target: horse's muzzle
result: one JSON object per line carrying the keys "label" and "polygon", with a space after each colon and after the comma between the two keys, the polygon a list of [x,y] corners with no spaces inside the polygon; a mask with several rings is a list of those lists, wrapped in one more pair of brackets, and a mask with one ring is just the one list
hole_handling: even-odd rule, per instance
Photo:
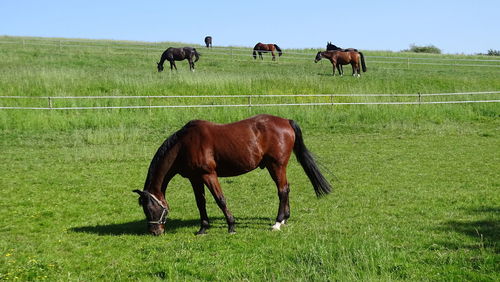
{"label": "horse's muzzle", "polygon": [[150,225],[148,229],[150,234],[156,236],[162,235],[163,234],[165,230],[164,225],[160,224],[156,224],[154,225]]}

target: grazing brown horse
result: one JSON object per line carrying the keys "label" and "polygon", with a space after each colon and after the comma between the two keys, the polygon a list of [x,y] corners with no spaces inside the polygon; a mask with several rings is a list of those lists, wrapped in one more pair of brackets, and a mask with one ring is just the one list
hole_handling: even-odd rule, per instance
{"label": "grazing brown horse", "polygon": [[226,202],[218,178],[241,175],[260,167],[268,170],[278,189],[279,203],[278,214],[273,229],[278,231],[281,225],[285,224],[290,215],[290,210],[288,196],[290,187],[286,174],[286,169],[292,150],[311,182],[318,197],[330,193],[331,187],[319,170],[312,155],[306,147],[303,141],[301,130],[295,121],[269,115],[258,115],[247,119],[227,124],[218,124],[201,120],[195,120],[191,121],[164,141],[157,151],[150,164],[143,191],[133,190],[140,195],[139,202],[143,209],[147,219],[149,232],[157,236],[164,232],[169,207],[165,195],[168,183],[177,174],[189,179],[194,192],[201,220],[201,227],[196,234],[204,234],[209,227],[209,221],[206,209],[205,189],[206,185],[226,218],[229,233],[235,233],[235,219],[227,207]]}
{"label": "grazing brown horse", "polygon": [[363,52],[347,51],[325,51],[323,52],[318,52],[315,59],[315,64],[323,58],[329,59],[333,66],[333,75],[335,75],[335,68],[337,68],[341,76],[343,75],[343,71],[340,66],[343,65],[351,64],[353,71],[353,76],[361,77],[360,70],[360,64],[364,73],[366,71],[366,67]]}
{"label": "grazing brown horse", "polygon": [[274,51],[277,50],[278,52],[278,56],[280,56],[282,55],[282,51],[277,44],[265,44],[258,42],[253,49],[253,56],[255,60],[257,57],[257,52],[261,59],[263,59],[262,54],[263,53],[267,53],[271,52],[273,62],[275,59],[275,55]]}
{"label": "grazing brown horse", "polygon": [[212,47],[212,37],[210,36],[206,36],[204,40],[205,44],[206,44],[206,48]]}
{"label": "grazing brown horse", "polygon": [[[171,47],[163,52],[160,60],[157,64],[158,73],[159,72],[163,71],[165,59],[170,62],[170,67],[171,71],[174,67],[176,71],[177,69],[174,61],[181,61],[187,59],[189,63],[190,70],[194,72],[195,65],[193,64],[199,60],[199,54],[195,48],[190,47],[176,48]],[[193,62],[193,58],[197,58],[194,60]]]}

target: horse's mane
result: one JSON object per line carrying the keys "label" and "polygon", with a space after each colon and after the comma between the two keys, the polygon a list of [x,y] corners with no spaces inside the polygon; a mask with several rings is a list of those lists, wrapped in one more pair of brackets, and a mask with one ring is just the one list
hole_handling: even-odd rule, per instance
{"label": "horse's mane", "polygon": [[183,127],[179,130],[168,137],[158,149],[153,158],[151,162],[149,167],[147,177],[144,186],[144,191],[148,187],[155,171],[158,166],[163,160],[165,156],[178,142],[180,138],[184,135],[186,131],[189,126],[189,123]]}

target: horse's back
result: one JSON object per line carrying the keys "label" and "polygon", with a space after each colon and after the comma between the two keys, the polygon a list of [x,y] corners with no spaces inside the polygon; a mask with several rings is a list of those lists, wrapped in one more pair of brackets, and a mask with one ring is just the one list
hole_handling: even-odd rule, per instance
{"label": "horse's back", "polygon": [[295,136],[289,120],[270,115],[258,115],[247,119],[227,124],[219,124],[202,120],[194,120],[187,123],[185,127],[186,133],[183,139],[183,146],[187,162],[192,162],[187,166],[196,167],[201,167],[205,170],[215,170],[219,176],[232,176],[242,174],[252,170],[260,166],[264,167],[270,161],[281,163],[287,163],[294,144]]}

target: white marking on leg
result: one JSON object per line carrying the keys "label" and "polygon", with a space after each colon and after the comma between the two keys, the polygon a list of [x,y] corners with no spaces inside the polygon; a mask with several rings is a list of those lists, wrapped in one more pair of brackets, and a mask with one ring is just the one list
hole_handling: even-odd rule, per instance
{"label": "white marking on leg", "polygon": [[277,222],[272,226],[272,230],[275,231],[280,231],[280,227],[282,223],[278,222]]}

